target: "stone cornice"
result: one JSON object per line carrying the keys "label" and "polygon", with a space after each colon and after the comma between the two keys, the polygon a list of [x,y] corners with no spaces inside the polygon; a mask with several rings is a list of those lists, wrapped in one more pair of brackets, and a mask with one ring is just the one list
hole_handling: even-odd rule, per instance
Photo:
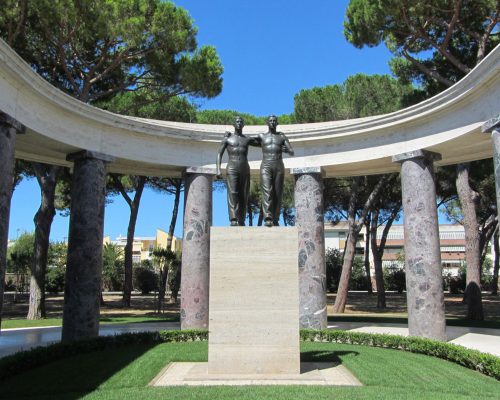
{"label": "stone cornice", "polygon": [[[27,129],[26,135],[19,137],[16,143],[16,157],[67,166],[66,154],[86,150],[107,154],[117,159],[108,168],[113,172],[149,175],[181,176],[187,166],[214,168],[219,143],[229,126],[193,124],[151,120],[118,115],[84,104],[53,87],[36,74],[13,50],[0,40],[0,110],[12,116]],[[291,141],[295,151],[295,157],[284,156],[285,168],[322,167],[326,176],[344,176],[383,173],[397,171],[398,166],[391,162],[393,155],[423,149],[440,153],[443,159],[436,164],[441,165],[492,157],[490,138],[481,134],[481,126],[488,120],[498,115],[498,99],[500,95],[500,47],[496,47],[486,58],[458,83],[434,97],[416,105],[390,114],[344,121],[278,126]],[[260,149],[251,149],[249,155],[251,173],[258,174],[261,157]],[[250,136],[267,130],[266,126],[246,126],[244,133]]]}

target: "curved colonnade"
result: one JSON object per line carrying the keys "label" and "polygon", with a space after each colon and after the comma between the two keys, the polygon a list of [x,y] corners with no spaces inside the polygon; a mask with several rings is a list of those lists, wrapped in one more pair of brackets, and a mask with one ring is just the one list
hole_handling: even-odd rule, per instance
{"label": "curved colonnade", "polygon": [[[207,327],[209,249],[211,217],[211,185],[218,145],[228,126],[166,122],[116,115],[80,102],[53,87],[36,74],[16,53],[0,40],[0,176],[0,195],[0,280],[3,284],[10,201],[13,151],[16,158],[58,165],[73,166],[75,186],[72,198],[63,333],[63,339],[68,341],[98,334],[99,306],[96,293],[100,291],[100,257],[102,246],[104,203],[104,179],[106,171],[152,176],[186,177],[181,298],[181,324],[183,328]],[[492,157],[497,146],[500,87],[500,47],[498,46],[462,80],[439,95],[411,107],[389,114],[343,121],[279,126],[292,142],[296,156],[285,159],[285,165],[295,177],[299,239],[299,265],[302,327],[326,328],[326,310],[323,211],[323,196],[307,196],[322,190],[322,178],[362,175],[402,171],[406,240],[409,326],[410,334],[444,339],[444,302],[440,283],[441,271],[433,173],[433,164],[446,165]],[[249,155],[251,171],[255,174],[260,166],[260,150],[252,150]],[[250,135],[265,131],[265,126],[246,126],[245,134]],[[490,137],[481,131],[493,132],[493,147]],[[4,285],[0,284],[0,298]]]}

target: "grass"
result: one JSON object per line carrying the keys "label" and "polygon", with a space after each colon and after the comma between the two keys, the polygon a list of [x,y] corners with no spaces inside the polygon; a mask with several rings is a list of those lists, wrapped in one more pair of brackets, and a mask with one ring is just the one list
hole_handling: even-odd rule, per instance
{"label": "grass", "polygon": [[[140,316],[101,316],[100,321],[101,324],[119,324],[142,323],[165,322],[179,322],[179,316],[152,316],[142,315]],[[51,326],[62,326],[62,318],[48,318],[37,320],[17,319],[3,319],[1,325],[2,331],[3,329],[22,328],[42,327]]]}
{"label": "grass", "polygon": [[[359,322],[382,323],[407,324],[408,322],[407,316],[396,316],[373,314],[337,314],[333,315],[328,315],[328,322]],[[446,326],[455,326],[474,327],[483,328],[500,329],[500,319],[492,319],[484,321],[472,321],[464,318],[452,317],[446,317]]]}
{"label": "grass", "polygon": [[138,345],[95,352],[60,360],[15,376],[1,383],[0,399],[22,398],[45,399],[170,399],[298,399],[392,399],[396,398],[417,399],[496,399],[500,389],[500,382],[452,363],[426,356],[398,351],[361,346],[306,342],[301,344],[301,360],[306,361],[341,361],[366,386],[360,387],[315,387],[297,386],[293,387],[277,386],[242,387],[158,388],[146,387],[152,378],[170,361],[207,361],[207,342],[192,342],[188,343],[166,343],[154,346]]}

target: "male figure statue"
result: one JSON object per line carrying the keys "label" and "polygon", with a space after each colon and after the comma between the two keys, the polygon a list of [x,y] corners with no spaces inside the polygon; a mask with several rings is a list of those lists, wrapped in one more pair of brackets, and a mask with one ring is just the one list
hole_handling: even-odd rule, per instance
{"label": "male figure statue", "polygon": [[257,140],[258,144],[262,147],[263,157],[260,169],[262,204],[265,225],[269,227],[273,226],[278,226],[279,216],[281,207],[284,179],[284,166],[281,153],[286,152],[293,156],[294,152],[289,141],[283,133],[277,131],[278,121],[275,115],[268,116],[267,124],[269,129],[267,133],[259,134]]}
{"label": "male figure statue", "polygon": [[227,148],[229,159],[226,170],[227,182],[227,189],[228,207],[230,222],[231,226],[244,226],[246,214],[250,181],[250,170],[247,158],[249,144],[258,146],[257,140],[243,135],[244,120],[240,116],[236,116],[234,123],[234,134],[228,132],[222,141],[216,160],[217,176],[220,179],[221,171],[220,169],[222,157]]}

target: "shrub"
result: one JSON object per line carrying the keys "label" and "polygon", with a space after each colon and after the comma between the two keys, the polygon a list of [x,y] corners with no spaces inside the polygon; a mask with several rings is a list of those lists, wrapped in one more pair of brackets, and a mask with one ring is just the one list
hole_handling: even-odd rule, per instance
{"label": "shrub", "polygon": [[[305,329],[300,331],[300,339],[304,341],[341,343],[386,348],[422,354],[443,359],[463,366],[500,380],[500,358],[495,356],[448,343],[417,337],[406,337],[394,335],[365,333],[336,330],[309,330]],[[70,343],[56,343],[51,345],[17,353],[0,359],[0,381],[18,373],[43,365],[50,362],[74,355],[88,353],[105,349],[122,347],[134,344],[154,345],[160,343],[177,342],[203,341],[208,339],[208,330],[178,330],[171,331],[128,333],[112,336],[103,336]]]}
{"label": "shrub", "polygon": [[136,267],[133,272],[133,283],[134,289],[139,290],[143,294],[147,294],[150,292],[158,289],[158,276],[153,270],[146,267]]}
{"label": "shrub", "polygon": [[384,268],[384,285],[386,290],[394,290],[398,292],[398,293],[402,293],[406,288],[406,280],[405,273],[404,269],[400,268]]}
{"label": "shrub", "polygon": [[422,354],[439,358],[458,364],[470,369],[476,370],[486,375],[491,376],[500,381],[500,358],[492,355],[469,349],[454,344],[417,337],[406,337],[394,335],[380,334],[374,334],[336,330],[301,330],[300,334],[301,340],[306,341],[329,342],[372,346],[399,350]]}
{"label": "shrub", "polygon": [[326,252],[326,280],[327,290],[332,293],[337,290],[341,272],[343,256],[339,249],[328,248]]}
{"label": "shrub", "polygon": [[349,290],[368,290],[366,272],[363,259],[359,257],[355,257],[353,261],[351,279],[349,285]]}
{"label": "shrub", "polygon": [[45,286],[45,290],[50,293],[56,293],[64,291],[65,275],[65,270],[60,267],[53,267],[47,269]]}

